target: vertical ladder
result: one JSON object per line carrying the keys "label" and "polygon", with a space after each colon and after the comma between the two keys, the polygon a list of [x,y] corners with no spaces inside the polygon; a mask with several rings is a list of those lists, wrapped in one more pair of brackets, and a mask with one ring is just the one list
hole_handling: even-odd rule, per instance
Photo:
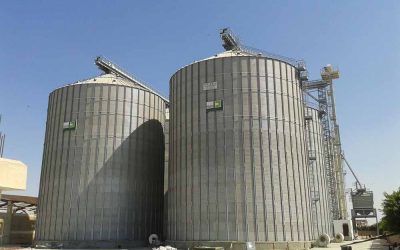
{"label": "vertical ladder", "polygon": [[[313,119],[312,115],[308,112],[309,110],[305,104],[305,121],[306,143],[307,154],[308,158],[307,160],[308,172],[307,170],[308,175],[308,179],[310,192],[312,216],[313,230],[316,230],[317,234],[320,234],[320,230],[318,221],[319,215],[318,217],[317,203],[320,199],[316,180],[315,182],[315,177],[317,173],[316,167],[317,162],[315,146],[312,142],[312,137],[313,139],[311,125]],[[306,100],[306,98],[303,99]]]}
{"label": "vertical ladder", "polygon": [[332,149],[332,155],[336,185],[338,212],[338,219],[347,219],[347,210],[345,192],[344,174],[343,165],[341,144],[339,126],[337,122],[336,115],[336,110],[334,97],[332,80],[328,80],[329,83],[326,90],[327,92],[327,106],[329,111],[330,117],[331,127]]}
{"label": "vertical ladder", "polygon": [[331,131],[328,102],[327,95],[327,88],[318,88],[319,111],[320,110],[319,114],[321,118],[321,122],[323,135],[324,159],[325,168],[328,182],[328,190],[330,198],[329,201],[331,215],[334,220],[340,219],[338,200],[337,191],[337,183],[335,169],[332,141]]}
{"label": "vertical ladder", "polygon": [[[331,65],[328,65],[321,70],[321,76],[322,80],[317,80],[309,81],[306,77],[302,82],[302,87],[306,94],[315,100],[317,103],[322,126],[324,155],[324,162],[326,173],[329,197],[329,203],[332,220],[347,219],[347,214],[345,194],[344,177],[340,137],[339,130],[339,126],[336,119],[336,112],[332,80],[339,78],[339,71],[333,69]],[[311,91],[317,91],[317,97],[314,97],[311,93]]]}

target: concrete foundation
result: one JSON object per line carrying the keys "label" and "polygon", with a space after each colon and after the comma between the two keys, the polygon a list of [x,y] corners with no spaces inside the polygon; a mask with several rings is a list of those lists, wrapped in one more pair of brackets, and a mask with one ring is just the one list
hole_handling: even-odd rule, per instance
{"label": "concrete foundation", "polygon": [[[167,241],[166,244],[170,245],[179,249],[185,249],[192,248],[200,246],[215,247],[222,247],[226,250],[246,250],[246,242],[240,241]],[[311,248],[311,241],[292,241],[288,242],[272,241],[270,242],[255,242],[255,248],[258,250],[303,250]]]}
{"label": "concrete foundation", "polygon": [[350,241],[354,239],[354,236],[352,222],[351,220],[335,220],[333,221],[334,227],[334,233],[335,235],[339,233],[343,234],[344,236],[344,240],[346,241]]}
{"label": "concrete foundation", "polygon": [[141,247],[147,246],[147,242],[143,241],[111,241],[107,240],[101,241],[102,240],[94,241],[86,241],[79,240],[75,241],[35,241],[35,248],[42,249],[54,248],[77,249],[95,249],[99,248],[106,249],[132,248]]}

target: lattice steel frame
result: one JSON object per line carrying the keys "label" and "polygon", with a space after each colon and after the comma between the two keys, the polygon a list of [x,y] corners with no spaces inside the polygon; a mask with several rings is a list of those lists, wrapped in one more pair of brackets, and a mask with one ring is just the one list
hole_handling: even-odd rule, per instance
{"label": "lattice steel frame", "polygon": [[319,88],[318,90],[319,110],[321,119],[321,123],[323,135],[324,157],[324,162],[327,176],[328,184],[328,190],[330,197],[329,202],[333,219],[340,219],[339,208],[337,192],[337,181],[335,172],[334,161],[333,147],[331,131],[331,122],[329,116],[330,113],[327,95],[327,91],[326,87],[324,88]]}
{"label": "lattice steel frame", "polygon": [[[336,119],[335,103],[334,98],[332,79],[308,81],[308,79],[302,79],[302,83],[305,99],[309,95],[315,102],[316,100],[320,116],[323,136],[324,160],[328,184],[329,200],[330,210],[333,220],[346,219],[347,217],[347,210],[346,205],[343,169],[341,154],[341,147],[339,129]],[[317,92],[316,97],[311,94]],[[303,71],[306,71],[305,67]]]}

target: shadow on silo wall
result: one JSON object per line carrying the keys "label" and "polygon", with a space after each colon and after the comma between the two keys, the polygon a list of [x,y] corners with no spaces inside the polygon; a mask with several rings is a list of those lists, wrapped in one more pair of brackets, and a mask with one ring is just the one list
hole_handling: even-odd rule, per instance
{"label": "shadow on silo wall", "polygon": [[[65,204],[63,209],[57,211],[55,218],[47,218],[52,227],[59,230],[61,234],[53,233],[54,237],[40,237],[36,238],[36,244],[48,247],[79,248],[113,248],[139,246],[146,246],[149,235],[155,233],[162,237],[163,224],[163,193],[164,171],[164,138],[162,124],[157,120],[148,120],[135,129],[112,153],[104,163],[98,162],[88,165],[89,159],[82,159],[82,164],[72,165],[70,167],[81,169],[78,177],[73,176],[72,179],[77,178],[79,187],[76,193],[71,192],[64,194],[73,197],[70,204]],[[113,145],[105,143],[103,148],[96,146],[96,153],[113,149],[116,144],[116,138],[107,138]],[[101,138],[93,138],[94,141]],[[68,218],[63,220],[57,218]],[[50,190],[54,192],[58,190]]]}

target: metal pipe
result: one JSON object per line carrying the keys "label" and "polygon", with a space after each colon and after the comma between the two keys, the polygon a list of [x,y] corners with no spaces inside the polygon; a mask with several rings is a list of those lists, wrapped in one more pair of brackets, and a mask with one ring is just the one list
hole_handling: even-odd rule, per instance
{"label": "metal pipe", "polygon": [[356,181],[360,188],[362,188],[362,184],[361,183],[355,174],[355,173],[348,162],[344,155],[345,154],[341,154],[341,156],[344,161],[350,170],[352,174],[356,180]]}
{"label": "metal pipe", "polygon": [[138,85],[150,91],[158,96],[162,99],[167,103],[169,103],[169,100],[161,95],[147,84],[140,80],[136,77],[126,71],[119,66],[107,59],[103,57],[99,56],[95,59],[95,64],[102,70],[107,73],[109,73],[113,72],[113,73],[123,77],[128,80],[133,82],[133,83]]}

